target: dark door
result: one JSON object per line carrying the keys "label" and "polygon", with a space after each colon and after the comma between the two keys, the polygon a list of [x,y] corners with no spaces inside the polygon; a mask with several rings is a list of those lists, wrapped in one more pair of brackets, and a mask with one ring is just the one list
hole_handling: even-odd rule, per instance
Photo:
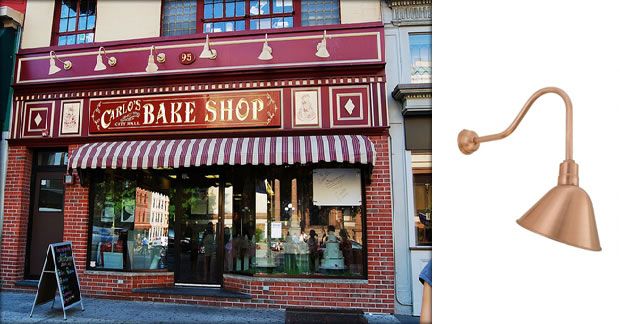
{"label": "dark door", "polygon": [[60,171],[42,171],[34,173],[33,195],[31,196],[33,200],[31,231],[29,243],[29,258],[27,273],[28,277],[39,277],[43,264],[45,260],[48,244],[61,242],[63,238],[63,225],[64,219],[63,214],[64,192],[64,172]]}

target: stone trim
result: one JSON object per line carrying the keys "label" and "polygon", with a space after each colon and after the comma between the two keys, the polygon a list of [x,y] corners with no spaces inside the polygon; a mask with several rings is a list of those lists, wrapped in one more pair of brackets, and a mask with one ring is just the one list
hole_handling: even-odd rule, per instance
{"label": "stone trim", "polygon": [[387,4],[392,10],[392,23],[396,26],[431,25],[432,21],[432,0],[386,0]]}

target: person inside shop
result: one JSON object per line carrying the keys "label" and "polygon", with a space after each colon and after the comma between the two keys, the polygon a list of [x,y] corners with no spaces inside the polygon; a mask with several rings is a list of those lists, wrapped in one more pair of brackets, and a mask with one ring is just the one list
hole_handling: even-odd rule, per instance
{"label": "person inside shop", "polygon": [[214,225],[211,221],[207,225],[205,232],[203,236],[203,245],[205,253],[204,266],[204,273],[207,280],[211,280],[211,269],[215,262],[216,248],[216,241],[214,229]]}
{"label": "person inside shop", "polygon": [[340,244],[339,246],[344,258],[345,267],[350,268],[352,263],[353,257],[353,252],[352,243],[350,239],[349,238],[348,233],[346,229],[342,228],[339,232],[340,238]]}
{"label": "person inside shop", "polygon": [[[320,241],[320,245],[323,249],[324,248],[327,240],[327,231],[324,226],[323,226],[321,230],[322,231],[322,235]],[[332,228],[334,227],[330,225]]]}
{"label": "person inside shop", "polygon": [[310,270],[311,272],[315,272],[317,268],[317,263],[320,259],[319,250],[319,243],[318,241],[316,232],[314,230],[310,230],[309,235],[309,237],[307,241],[309,256],[309,260]]}
{"label": "person inside shop", "polygon": [[424,285],[423,288],[422,302],[420,318],[420,324],[430,324],[432,321],[432,315],[431,317],[432,309],[431,303],[432,299],[431,295],[432,287],[432,258],[428,263],[423,269],[419,276],[419,281]]}
{"label": "person inside shop", "polygon": [[230,229],[227,225],[224,229],[224,236],[225,258],[225,267],[227,272],[233,270],[233,260],[232,249],[233,251],[232,244],[232,234]]}

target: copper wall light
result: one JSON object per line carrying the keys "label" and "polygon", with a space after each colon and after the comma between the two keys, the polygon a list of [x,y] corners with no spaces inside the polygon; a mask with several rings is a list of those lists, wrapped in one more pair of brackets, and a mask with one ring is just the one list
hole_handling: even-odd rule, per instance
{"label": "copper wall light", "polygon": [[262,50],[258,58],[258,59],[263,60],[269,60],[273,59],[272,52],[272,48],[269,46],[268,41],[268,36],[269,35],[265,34],[265,39],[263,45]]}
{"label": "copper wall light", "polygon": [[327,48],[327,36],[328,38],[326,31],[324,31],[323,37],[321,41],[316,45],[317,50],[315,54],[318,57],[322,58],[326,58],[330,56],[330,55]]}
{"label": "copper wall light", "polygon": [[54,51],[50,51],[49,58],[49,65],[48,75],[52,75],[62,70],[58,66],[57,68],[55,61],[57,60],[62,63],[63,63],[63,66],[64,70],[69,70],[73,67],[71,61],[67,60],[63,61],[57,57],[55,52]]}
{"label": "copper wall light", "polygon": [[154,53],[156,53],[156,59],[159,64],[163,63],[167,60],[166,59],[165,53],[157,53],[156,48],[155,46],[151,46],[150,51],[150,53],[148,57],[147,65],[145,69],[146,72],[151,73],[158,71],[158,67],[156,63],[155,62],[155,57]]}
{"label": "copper wall light", "polygon": [[215,49],[211,49],[209,45],[209,37],[207,33],[205,43],[203,47],[203,49],[200,55],[198,56],[201,58],[205,58],[213,60],[216,59],[217,55],[217,51]]}
{"label": "copper wall light", "polygon": [[471,154],[479,148],[480,143],[502,139],[512,134],[536,99],[547,93],[555,93],[563,99],[566,107],[566,158],[560,165],[558,185],[553,188],[516,222],[520,225],[529,230],[557,241],[573,246],[599,252],[601,248],[599,241],[592,203],[586,192],[579,187],[578,172],[578,166],[573,159],[572,103],[568,95],[561,89],[554,87],[549,87],[538,90],[531,96],[510,126],[502,132],[493,135],[479,136],[472,130],[462,130],[458,136],[458,146],[462,153]]}
{"label": "copper wall light", "polygon": [[116,66],[117,62],[117,61],[116,57],[107,55],[104,47],[99,47],[98,54],[96,60],[96,64],[94,68],[94,71],[99,71],[107,69],[107,66],[104,64],[103,60],[103,56],[105,56],[108,60],[108,64],[111,68],[112,67]]}

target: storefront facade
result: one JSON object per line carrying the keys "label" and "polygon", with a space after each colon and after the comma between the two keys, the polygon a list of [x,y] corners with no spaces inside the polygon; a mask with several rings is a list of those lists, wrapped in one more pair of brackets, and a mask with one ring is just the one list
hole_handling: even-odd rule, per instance
{"label": "storefront facade", "polygon": [[[382,23],[363,23],[237,33],[198,35],[106,42],[69,48],[58,47],[23,50],[18,55],[10,133],[1,255],[2,289],[30,289],[23,284],[40,273],[42,248],[51,242],[72,240],[83,293],[99,297],[226,306],[286,308],[290,306],[358,308],[368,312],[394,313],[394,265],[387,107],[386,103],[384,34]],[[221,287],[226,294],[209,295],[205,289]],[[173,287],[194,287],[193,293],[180,293]]]}

